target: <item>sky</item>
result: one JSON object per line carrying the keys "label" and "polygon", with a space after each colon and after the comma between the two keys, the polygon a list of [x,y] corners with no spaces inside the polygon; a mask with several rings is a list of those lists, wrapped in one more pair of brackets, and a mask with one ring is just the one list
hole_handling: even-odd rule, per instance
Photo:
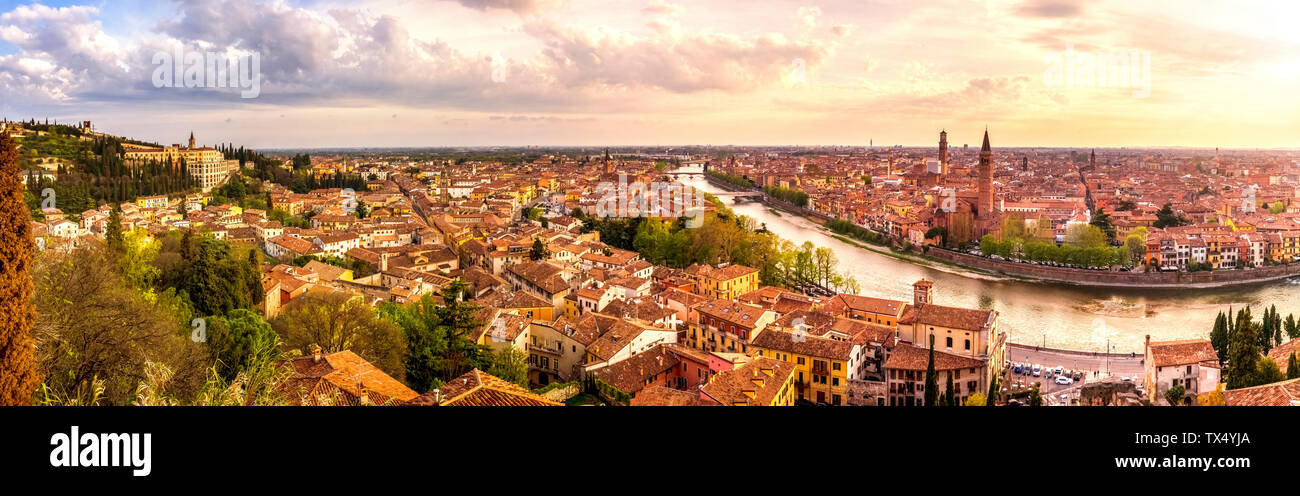
{"label": "sky", "polygon": [[[256,148],[537,145],[935,145],[939,131],[947,129],[952,146],[977,145],[986,126],[997,146],[1294,148],[1300,145],[1300,34],[1300,3],[1251,1],[1011,0],[348,0],[344,1],[140,0],[31,2],[0,0],[0,116],[13,120],[92,121],[97,130],[157,142],[180,143],[193,131],[201,143],[231,142]],[[245,61],[258,82],[233,88],[184,85],[186,55],[219,54]],[[201,67],[190,72],[206,85],[210,70]]]}

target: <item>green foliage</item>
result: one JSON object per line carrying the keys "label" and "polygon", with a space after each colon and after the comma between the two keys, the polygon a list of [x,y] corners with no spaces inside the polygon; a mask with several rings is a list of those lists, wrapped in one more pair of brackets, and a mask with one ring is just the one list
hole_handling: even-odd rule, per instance
{"label": "green foliage", "polygon": [[245,309],[235,309],[225,316],[215,316],[206,318],[207,345],[210,358],[218,375],[225,380],[234,380],[237,375],[250,367],[257,356],[258,350],[278,348],[278,337],[270,325],[258,314]]}
{"label": "green foliage", "polygon": [[530,260],[537,261],[544,260],[549,258],[549,253],[544,243],[539,238],[534,240],[534,242],[530,250]]}
{"label": "green foliage", "polygon": [[272,322],[272,327],[281,338],[286,349],[310,354],[312,345],[320,346],[324,353],[351,351],[399,381],[405,376],[406,343],[400,328],[391,321],[383,318],[359,296],[341,293],[310,293],[294,298]]}
{"label": "green foliage", "polygon": [[806,207],[809,202],[809,197],[806,192],[797,189],[778,187],[769,187],[764,190],[769,196],[782,200],[800,207]]}
{"label": "green foliage", "polygon": [[1297,357],[1297,353],[1293,351],[1288,359],[1287,366],[1286,379],[1291,379],[1300,378],[1300,358]]}
{"label": "green foliage", "polygon": [[1116,236],[1116,228],[1110,215],[1103,209],[1098,209],[1092,217],[1090,225],[1099,229],[1105,236],[1108,243],[1114,243]]}
{"label": "green foliage", "polygon": [[[857,225],[849,221],[840,219],[831,219],[826,223],[826,227],[835,233],[847,236],[857,240],[877,245],[883,245],[887,244],[887,240],[879,233]],[[943,237],[947,235],[946,229],[938,227],[930,229],[933,231],[936,229],[943,229]],[[926,237],[930,237],[928,232]]]}
{"label": "green foliage", "polygon": [[1186,396],[1186,390],[1183,385],[1180,384],[1172,387],[1166,391],[1165,395],[1166,399],[1171,406],[1180,406]]}
{"label": "green foliage", "polygon": [[755,187],[755,183],[744,176],[722,172],[714,170],[707,170],[704,174],[708,177],[716,179],[735,186],[747,189],[751,189]]}
{"label": "green foliage", "polygon": [[257,267],[250,266],[244,250],[233,250],[228,243],[205,236],[197,241],[198,249],[192,262],[183,267],[178,288],[189,295],[196,311],[202,315],[222,315],[239,308],[254,308],[263,298],[260,273]]}
{"label": "green foliage", "polygon": [[511,346],[506,346],[496,353],[488,352],[490,356],[490,365],[487,369],[487,373],[525,388],[528,388],[528,371],[527,354]]}
{"label": "green foliage", "polygon": [[924,406],[936,406],[938,403],[938,389],[937,374],[934,364],[934,347],[935,337],[930,334],[929,351],[925,383],[925,393]]}
{"label": "green foliage", "polygon": [[467,293],[467,284],[458,278],[441,291],[442,305],[432,295],[425,295],[419,300],[407,305],[385,303],[380,306],[380,313],[384,318],[396,323],[403,332],[408,350],[405,360],[407,384],[417,392],[428,392],[438,383],[453,379],[475,368],[490,369],[489,353],[470,339],[471,331],[484,324],[476,319],[477,305],[462,301]]}
{"label": "green foliage", "polygon": [[1171,203],[1166,203],[1156,214],[1157,220],[1152,223],[1153,227],[1163,229],[1169,227],[1175,227],[1187,225],[1191,223],[1188,219],[1175,213],[1172,209]]}

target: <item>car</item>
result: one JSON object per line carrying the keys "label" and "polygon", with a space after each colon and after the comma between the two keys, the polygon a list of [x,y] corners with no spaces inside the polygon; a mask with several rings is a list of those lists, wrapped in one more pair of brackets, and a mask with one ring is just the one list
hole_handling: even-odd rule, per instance
{"label": "car", "polygon": [[1041,375],[1042,369],[1041,365],[1035,364],[1032,369],[1032,375],[1036,377],[1042,376]]}
{"label": "car", "polygon": [[1068,385],[1072,384],[1073,380],[1067,376],[1062,375],[1057,377],[1055,381],[1057,385]]}
{"label": "car", "polygon": [[1072,379],[1076,380],[1074,381],[1082,380],[1084,376],[1083,372],[1078,370],[1074,370],[1072,375]]}
{"label": "car", "polygon": [[1133,378],[1128,376],[1125,376],[1120,379],[1124,382],[1132,382],[1133,380]]}
{"label": "car", "polygon": [[1064,370],[1062,366],[1056,366],[1054,374],[1056,375],[1060,375],[1064,373]]}
{"label": "car", "polygon": [[1023,369],[1022,365],[1018,363],[1017,362],[1014,366],[1014,372],[1017,373],[1021,373]]}
{"label": "car", "polygon": [[1070,403],[1070,398],[1069,394],[1061,394],[1059,397],[1060,402],[1064,405],[1069,405]]}

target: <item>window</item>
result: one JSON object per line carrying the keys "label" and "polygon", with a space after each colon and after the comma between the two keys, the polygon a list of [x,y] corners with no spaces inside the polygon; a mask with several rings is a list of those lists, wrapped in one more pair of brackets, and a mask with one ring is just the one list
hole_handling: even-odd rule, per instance
{"label": "window", "polygon": [[804,357],[798,357],[797,360],[797,364],[800,365],[804,365],[805,363],[805,361]]}
{"label": "window", "polygon": [[952,348],[953,342],[953,338],[951,337],[947,337],[946,340],[946,347],[948,348]]}
{"label": "window", "polygon": [[841,370],[841,363],[838,362],[834,362],[832,368],[833,366],[833,370],[837,371]]}
{"label": "window", "polygon": [[966,339],[965,342],[965,350],[969,351],[971,348],[971,341],[968,339]]}
{"label": "window", "polygon": [[832,377],[832,385],[835,386],[839,386],[839,379],[838,377],[834,377],[833,379]]}

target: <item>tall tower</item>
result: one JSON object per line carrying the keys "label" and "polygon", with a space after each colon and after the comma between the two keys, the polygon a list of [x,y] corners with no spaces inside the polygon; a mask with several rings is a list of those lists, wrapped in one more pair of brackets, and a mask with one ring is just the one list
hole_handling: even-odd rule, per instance
{"label": "tall tower", "polygon": [[188,145],[189,149],[193,149],[196,148],[196,142],[195,137],[193,131],[192,131],[190,136],[189,138]]}
{"label": "tall tower", "polygon": [[978,196],[977,215],[982,218],[991,218],[994,202],[993,177],[992,155],[988,132],[986,128],[979,157],[978,170]]}
{"label": "tall tower", "polygon": [[1089,169],[1094,172],[1096,168],[1095,165],[1096,160],[1095,149],[1093,149],[1090,154]]}
{"label": "tall tower", "polygon": [[948,164],[948,146],[946,130],[941,130],[939,144],[940,166],[940,174],[946,175],[949,171]]}
{"label": "tall tower", "polygon": [[933,283],[925,279],[922,279],[914,283],[913,287],[914,289],[913,293],[914,299],[913,304],[916,308],[933,302]]}

